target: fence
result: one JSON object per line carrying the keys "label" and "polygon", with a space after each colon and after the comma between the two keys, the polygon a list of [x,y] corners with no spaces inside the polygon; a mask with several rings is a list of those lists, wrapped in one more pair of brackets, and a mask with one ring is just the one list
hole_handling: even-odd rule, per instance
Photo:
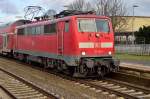
{"label": "fence", "polygon": [[138,44],[124,45],[119,44],[115,46],[115,49],[117,53],[125,53],[130,54],[143,55],[150,55],[150,44]]}

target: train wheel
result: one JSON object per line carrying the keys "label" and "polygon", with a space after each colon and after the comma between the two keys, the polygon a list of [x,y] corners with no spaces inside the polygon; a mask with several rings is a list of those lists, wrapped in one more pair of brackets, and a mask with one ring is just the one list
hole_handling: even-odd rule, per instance
{"label": "train wheel", "polygon": [[31,64],[32,64],[31,59],[30,61],[29,56],[30,55],[26,56],[26,63]]}
{"label": "train wheel", "polygon": [[72,76],[73,76],[76,71],[77,71],[76,68],[77,67],[73,67],[69,66],[68,68],[69,72],[69,75]]}
{"label": "train wheel", "polygon": [[105,68],[104,68],[100,66],[98,66],[97,71],[98,75],[102,78],[104,77],[105,73]]}
{"label": "train wheel", "polygon": [[42,63],[44,67],[44,69],[48,68],[47,63],[47,59],[46,58],[42,58]]}
{"label": "train wheel", "polygon": [[60,62],[59,61],[57,65],[57,69],[59,72],[63,71],[62,63]]}
{"label": "train wheel", "polygon": [[23,62],[26,63],[27,63],[27,55],[23,55],[24,59],[23,57]]}
{"label": "train wheel", "polygon": [[84,76],[86,76],[88,73],[88,69],[86,65],[84,64],[83,64],[79,66],[79,73]]}

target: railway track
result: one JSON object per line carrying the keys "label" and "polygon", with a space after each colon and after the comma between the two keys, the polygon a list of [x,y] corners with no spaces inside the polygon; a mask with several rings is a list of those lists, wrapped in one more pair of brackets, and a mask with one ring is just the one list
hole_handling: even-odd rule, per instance
{"label": "railway track", "polygon": [[107,78],[102,79],[104,80],[100,80],[96,78],[97,79],[84,79],[84,80],[72,78],[65,75],[59,74],[54,72],[50,72],[53,73],[55,75],[60,76],[65,79],[67,79],[71,81],[74,81],[74,84],[80,86],[87,88],[89,88],[89,89],[94,91],[98,93],[102,93],[108,95],[107,99],[118,99],[116,98],[121,99],[119,98],[124,99],[150,99],[150,89],[143,86],[133,84],[126,82],[113,79]]}
{"label": "railway track", "polygon": [[124,71],[120,71],[116,73],[112,73],[111,75],[107,75],[107,78],[115,79],[119,81],[127,82],[131,84],[136,85],[142,86],[150,89],[150,76],[148,77],[141,77],[141,76],[129,73],[128,74],[125,70],[125,73]]}
{"label": "railway track", "polygon": [[118,96],[118,97],[122,97],[126,99],[126,98],[129,99],[150,99],[150,90],[145,88],[143,88],[129,84],[123,82],[117,81],[115,81],[111,79],[107,80],[109,79],[105,80],[107,79],[103,80],[97,80],[83,81],[83,80],[78,83],[78,82],[75,84],[85,84],[82,86],[90,86],[90,87],[94,89],[92,90],[99,90],[101,92],[108,92],[110,94],[114,94]]}
{"label": "railway track", "polygon": [[[73,81],[76,86],[80,86],[85,88],[89,88],[90,90],[94,91],[99,94],[104,94],[109,97],[106,98],[109,99],[115,99],[119,97],[121,97],[125,99],[150,99],[150,89],[146,88],[133,84],[117,80],[111,79],[107,79],[109,78],[101,80],[96,79],[92,80],[94,79],[87,79],[81,80],[83,79],[77,79],[69,77],[65,75],[60,74],[60,73],[46,71],[56,76],[58,76],[64,79],[70,80],[72,83]],[[37,68],[35,69],[42,70],[41,68]],[[100,99],[98,98],[97,98],[95,99]]]}
{"label": "railway track", "polygon": [[47,93],[41,89],[33,85],[19,77],[12,74],[11,73],[4,70],[0,69],[0,87],[9,95],[13,98],[16,99],[56,99],[56,98],[48,93]]}

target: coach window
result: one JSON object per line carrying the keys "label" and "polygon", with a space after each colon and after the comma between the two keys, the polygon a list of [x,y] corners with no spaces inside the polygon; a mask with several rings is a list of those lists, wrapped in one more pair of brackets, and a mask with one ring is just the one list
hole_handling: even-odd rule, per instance
{"label": "coach window", "polygon": [[24,28],[20,28],[19,30],[18,28],[17,34],[20,35],[24,35]]}
{"label": "coach window", "polygon": [[69,21],[66,21],[65,24],[65,32],[69,32]]}

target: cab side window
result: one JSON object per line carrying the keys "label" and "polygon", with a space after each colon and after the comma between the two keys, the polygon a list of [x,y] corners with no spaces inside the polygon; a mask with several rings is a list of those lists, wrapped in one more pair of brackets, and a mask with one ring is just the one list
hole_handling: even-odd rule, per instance
{"label": "cab side window", "polygon": [[51,24],[50,33],[56,33],[56,23],[52,23],[54,24]]}
{"label": "cab side window", "polygon": [[47,34],[56,33],[56,23],[52,23],[54,24],[50,24],[44,25],[44,33]]}
{"label": "cab side window", "polygon": [[50,26],[51,28],[50,24],[48,24],[44,26],[44,32],[45,34],[50,32]]}

